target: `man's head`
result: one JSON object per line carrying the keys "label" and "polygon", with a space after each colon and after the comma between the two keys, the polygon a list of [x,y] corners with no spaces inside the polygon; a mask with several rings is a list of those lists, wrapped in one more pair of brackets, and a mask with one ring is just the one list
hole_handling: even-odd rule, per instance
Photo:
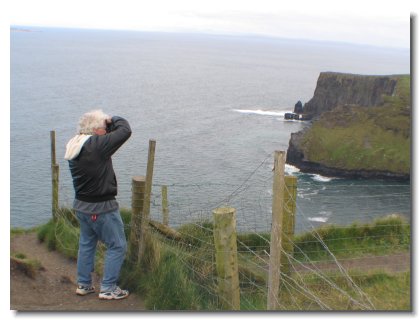
{"label": "man's head", "polygon": [[101,110],[94,110],[84,114],[79,120],[78,129],[79,134],[100,135],[106,134],[106,120],[111,118]]}

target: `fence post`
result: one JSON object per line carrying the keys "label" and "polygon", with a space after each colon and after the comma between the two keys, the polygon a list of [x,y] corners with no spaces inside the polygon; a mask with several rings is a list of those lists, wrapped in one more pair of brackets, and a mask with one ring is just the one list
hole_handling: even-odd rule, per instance
{"label": "fence post", "polygon": [[56,162],[56,151],[55,136],[55,132],[54,130],[50,131],[51,154],[51,165],[52,187],[52,212],[53,220],[56,222],[59,208],[59,166]]}
{"label": "fence post", "polygon": [[55,139],[56,135],[54,130],[52,130],[51,132],[50,130],[50,134],[51,150],[51,166],[55,165],[56,163],[56,148]]}
{"label": "fence post", "polygon": [[145,188],[145,176],[136,176],[132,178],[132,210],[130,234],[128,251],[129,258],[131,262],[136,263],[138,262],[139,248],[140,234],[141,224],[143,213],[144,198]]}
{"label": "fence post", "polygon": [[149,233],[150,207],[152,184],[153,175],[154,161],[155,150],[156,142],[155,140],[149,140],[149,145],[147,166],[145,184],[145,188],[143,208],[143,215],[141,221],[141,229],[139,247],[139,259],[141,260],[145,252],[145,248],[149,245],[150,237]]}
{"label": "fence post", "polygon": [[236,231],[236,210],[233,208],[218,208],[213,210],[214,222],[214,238],[216,253],[216,266],[218,277],[218,284],[219,296],[221,300],[221,305],[224,310],[240,310],[240,303],[239,280],[237,254]]}
{"label": "fence post", "polygon": [[285,151],[275,151],[274,158],[273,196],[272,203],[272,220],[270,244],[270,255],[269,266],[268,283],[267,306],[267,310],[275,310],[279,308],[278,296],[280,280],[280,254],[282,245],[281,240],[282,240],[281,236],[283,208],[284,202],[283,196],[284,194],[284,177]]}
{"label": "fence post", "polygon": [[283,248],[280,259],[281,269],[283,273],[290,273],[290,263],[287,255],[293,255],[294,248],[293,243],[295,221],[296,207],[297,185],[297,177],[293,176],[285,176],[284,200],[282,238],[282,248]]}
{"label": "fence post", "polygon": [[56,165],[53,165],[51,169],[52,169],[52,210],[53,220],[56,221],[58,217],[59,207],[59,165],[55,164]]}
{"label": "fence post", "polygon": [[168,189],[166,185],[163,185],[161,191],[162,189],[162,207],[163,221],[163,225],[169,226],[169,219],[168,200],[168,193],[167,191]]}

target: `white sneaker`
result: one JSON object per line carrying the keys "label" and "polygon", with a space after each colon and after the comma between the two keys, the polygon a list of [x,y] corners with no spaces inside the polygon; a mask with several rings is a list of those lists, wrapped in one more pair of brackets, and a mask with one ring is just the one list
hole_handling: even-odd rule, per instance
{"label": "white sneaker", "polygon": [[116,300],[126,298],[129,294],[128,290],[123,290],[117,286],[113,291],[101,292],[99,294],[99,299],[109,300],[116,299]]}
{"label": "white sneaker", "polygon": [[89,294],[89,293],[93,293],[95,292],[95,288],[92,286],[88,286],[78,285],[77,289],[76,290],[76,294],[79,295],[83,296]]}

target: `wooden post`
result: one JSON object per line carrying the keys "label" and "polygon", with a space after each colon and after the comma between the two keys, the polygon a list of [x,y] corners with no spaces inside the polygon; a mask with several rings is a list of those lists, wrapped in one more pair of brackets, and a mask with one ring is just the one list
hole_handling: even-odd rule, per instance
{"label": "wooden post", "polygon": [[281,242],[281,236],[283,208],[284,201],[283,197],[284,189],[284,175],[285,153],[284,151],[275,151],[274,160],[273,194],[272,207],[272,219],[270,247],[270,256],[269,265],[268,284],[267,307],[268,310],[275,310],[279,308],[278,296],[280,280],[280,254],[282,245]]}
{"label": "wooden post", "polygon": [[163,221],[163,225],[168,226],[169,224],[169,218],[168,203],[168,199],[167,186],[165,185],[166,186],[162,186],[162,207]]}
{"label": "wooden post", "polygon": [[52,187],[52,212],[53,220],[56,221],[58,217],[57,218],[59,207],[59,167],[56,162],[56,153],[55,132],[54,130],[50,131],[51,154],[51,165]]}
{"label": "wooden post", "polygon": [[53,164],[51,170],[52,168],[52,212],[53,220],[56,221],[58,217],[59,207],[59,165],[55,164]]}
{"label": "wooden post", "polygon": [[148,233],[150,214],[150,205],[153,175],[154,161],[155,150],[156,142],[155,140],[149,140],[148,160],[147,165],[147,169],[145,183],[145,188],[143,208],[143,214],[141,222],[141,229],[139,247],[139,259],[141,260],[145,252],[145,249],[148,245],[147,241],[150,241]]}
{"label": "wooden post", "polygon": [[290,273],[290,264],[287,255],[293,255],[294,249],[293,242],[295,221],[296,207],[297,185],[297,177],[293,176],[285,176],[284,201],[282,229],[282,251],[280,259],[281,269],[283,273]]}
{"label": "wooden post", "polygon": [[136,176],[132,178],[132,212],[130,234],[128,252],[129,260],[134,263],[138,262],[140,234],[142,217],[143,215],[144,198],[145,188],[145,176]]}
{"label": "wooden post", "polygon": [[213,211],[214,221],[214,238],[216,253],[216,266],[218,277],[218,287],[222,308],[225,310],[240,310],[240,303],[239,280],[237,254],[236,231],[236,210],[233,208],[218,208]]}
{"label": "wooden post", "polygon": [[56,163],[56,146],[55,139],[56,135],[54,130],[50,131],[51,151],[51,166],[55,165]]}
{"label": "wooden post", "polygon": [[167,238],[172,239],[177,241],[181,241],[184,239],[183,238],[182,234],[178,232],[178,231],[167,226],[159,222],[151,220],[149,220],[149,225],[151,226],[157,231],[163,235]]}

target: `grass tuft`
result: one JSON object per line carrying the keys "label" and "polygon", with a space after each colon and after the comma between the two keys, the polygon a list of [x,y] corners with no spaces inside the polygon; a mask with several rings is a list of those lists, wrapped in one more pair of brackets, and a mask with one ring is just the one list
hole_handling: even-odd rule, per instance
{"label": "grass tuft", "polygon": [[42,265],[38,260],[32,259],[28,259],[24,254],[20,253],[14,253],[10,258],[10,262],[11,268],[19,271],[23,273],[32,279],[34,279],[39,271],[44,269]]}

